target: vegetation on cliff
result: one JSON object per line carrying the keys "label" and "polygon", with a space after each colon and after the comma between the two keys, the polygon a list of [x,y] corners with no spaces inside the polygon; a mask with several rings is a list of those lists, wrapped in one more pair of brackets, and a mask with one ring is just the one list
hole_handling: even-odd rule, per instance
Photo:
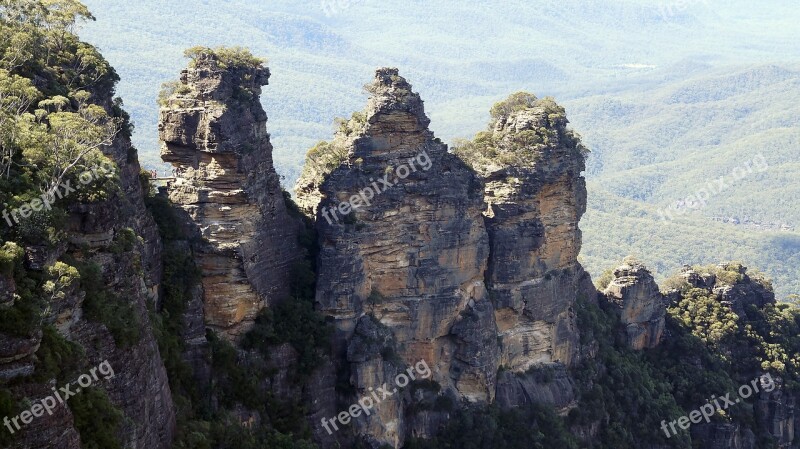
{"label": "vegetation on cliff", "polygon": [[[289,343],[298,353],[296,382],[302,382],[318,364],[321,347],[325,347],[329,330],[324,318],[314,311],[310,299],[314,289],[314,275],[307,263],[298,264],[292,286],[293,298],[288,298],[273,308],[265,309],[259,316],[253,329],[244,337],[241,349],[210,331],[206,334],[212,370],[210,383],[200,382],[199,375],[182,357],[186,352],[184,314],[200,279],[200,270],[196,267],[189,243],[191,238],[182,232],[176,210],[164,196],[150,195],[147,199],[148,207],[158,223],[164,245],[163,264],[164,303],[160,311],[151,311],[151,319],[154,324],[161,354],[167,369],[174,400],[178,408],[178,432],[174,447],[178,449],[258,449],[264,447],[283,449],[312,449],[316,446],[309,441],[310,432],[305,420],[305,409],[299,397],[289,401],[278,399],[264,382],[276,374],[275,368],[267,362],[276,344]],[[259,415],[265,424],[250,428],[243,427],[235,416],[242,406]],[[142,180],[151,192],[147,174],[142,173]]]}
{"label": "vegetation on cliff", "polygon": [[[491,120],[486,131],[479,132],[472,141],[460,140],[454,144],[453,152],[477,171],[485,172],[502,167],[533,167],[543,156],[547,149],[559,145],[585,152],[589,151],[580,143],[580,137],[573,131],[566,128],[568,121],[563,107],[558,105],[552,97],[538,99],[535,95],[525,92],[518,92],[511,95],[506,99],[493,105],[490,111]],[[510,122],[519,118],[524,129],[506,127]]]}
{"label": "vegetation on cliff", "polygon": [[190,66],[195,67],[199,60],[208,59],[214,59],[219,64],[219,68],[224,70],[231,68],[253,68],[261,65],[266,64],[267,60],[253,55],[248,49],[240,47],[220,47],[212,48],[200,46],[196,46],[188,49],[183,54],[191,60]]}
{"label": "vegetation on cliff", "polygon": [[[84,312],[89,319],[105,324],[121,347],[136,342],[139,327],[129,303],[115,300],[100,291],[106,288],[98,270],[79,271],[78,252],[63,253],[68,244],[64,230],[68,210],[76,206],[108,200],[120,191],[119,179],[112,170],[102,174],[96,170],[98,166],[114,167],[114,163],[102,153],[117,137],[129,134],[132,128],[119,100],[111,101],[118,78],[113,69],[94,47],[80,40],[74,31],[80,22],[94,19],[86,7],[76,0],[0,0],[0,127],[0,206],[5,212],[0,228],[0,274],[13,288],[0,294],[11,299],[0,308],[0,334],[5,338],[42,338],[34,357],[36,361],[33,374],[0,381],[0,405],[4,416],[12,417],[21,412],[25,385],[69,381],[89,367],[88,357],[80,345],[65,338],[52,324],[57,319],[51,311],[61,303],[73,301],[85,292]],[[123,415],[109,400],[105,391],[99,386],[82,392],[69,403],[84,448],[121,448],[118,432]],[[31,264],[31,248],[62,255],[59,260],[41,265]],[[2,432],[0,439],[4,447],[20,436]],[[87,262],[95,250],[82,248]],[[80,175],[92,172],[90,181]],[[82,187],[73,192],[65,186]]]}
{"label": "vegetation on cliff", "polygon": [[[654,349],[637,352],[631,350],[624,344],[618,319],[611,306],[601,299],[600,307],[582,302],[578,315],[583,345],[597,343],[599,347],[597,360],[588,360],[574,372],[581,391],[580,405],[569,414],[569,421],[573,426],[607,419],[610,424],[601,428],[600,437],[593,447],[604,448],[642,447],[649,446],[687,448],[709,443],[702,432],[682,432],[668,439],[660,429],[662,420],[669,422],[701,406],[711,398],[737,392],[740,385],[745,385],[764,373],[769,373],[790,395],[798,389],[798,354],[800,350],[800,308],[787,304],[776,304],[770,282],[757,272],[750,273],[738,263],[692,268],[671,280],[668,295],[671,301],[668,311],[664,341]],[[759,448],[776,448],[777,440],[771,435],[770,418],[757,411],[754,397],[713,415],[710,425],[730,423],[742,433],[753,432]]]}

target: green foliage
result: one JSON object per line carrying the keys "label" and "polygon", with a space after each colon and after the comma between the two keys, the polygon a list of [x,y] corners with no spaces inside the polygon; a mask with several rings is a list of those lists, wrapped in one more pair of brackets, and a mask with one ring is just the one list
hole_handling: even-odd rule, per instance
{"label": "green foliage", "polygon": [[610,267],[603,272],[600,276],[596,278],[594,283],[597,289],[601,291],[605,290],[614,279],[614,275],[615,267]]}
{"label": "green foliage", "polygon": [[347,119],[338,117],[333,120],[337,129],[337,133],[343,137],[351,137],[359,135],[363,132],[367,124],[366,112],[357,111],[352,113],[351,118]]}
{"label": "green foliage", "polygon": [[192,91],[191,87],[179,81],[172,81],[163,83],[157,99],[159,105],[163,107],[169,106],[169,100],[174,96],[184,96],[189,95]]}
{"label": "green foliage", "polygon": [[214,421],[193,421],[187,426],[185,436],[177,441],[174,446],[175,449],[260,449],[264,448],[277,449],[317,449],[316,445],[306,439],[299,439],[289,434],[285,434],[268,429],[263,426],[255,429],[248,429],[241,426],[232,418],[228,416],[224,416]]}
{"label": "green foliage", "polygon": [[[482,173],[501,166],[524,167],[532,167],[545,156],[548,149],[561,145],[576,150],[583,157],[588,151],[581,143],[578,135],[565,127],[567,123],[564,108],[560,106],[550,97],[538,99],[531,94],[518,92],[502,102],[495,104],[491,111],[492,120],[489,124],[488,130],[477,133],[472,141],[460,139],[455,142],[453,152],[474,169]],[[498,127],[498,123],[523,110],[529,110],[535,114],[541,115],[545,125],[535,129],[526,129],[522,130]],[[511,179],[512,183],[520,180]]]}
{"label": "green foliage", "polygon": [[[177,406],[178,429],[174,445],[176,449],[230,449],[271,447],[282,448],[311,449],[316,447],[303,435],[310,435],[304,418],[305,412],[298,402],[288,403],[277,401],[265,387],[264,381],[275,373],[259,360],[240,357],[239,350],[209,331],[207,336],[210,346],[214,380],[210,386],[198,383],[190,366],[183,361],[184,341],[182,337],[184,312],[195,287],[200,281],[200,270],[196,267],[187,237],[183,233],[175,212],[168,200],[159,196],[150,196],[145,200],[148,208],[155,218],[164,241],[162,286],[164,291],[162,310],[151,312],[151,319],[161,355],[167,371],[173,396]],[[245,429],[225,411],[238,404],[242,404],[262,414],[270,424],[253,429]],[[300,285],[310,282],[307,273],[298,272],[293,290],[306,295]],[[221,408],[212,404],[213,397],[219,399]],[[310,283],[313,290],[313,272]]]}
{"label": "green foliage", "polygon": [[102,269],[96,263],[90,262],[80,266],[81,288],[87,293],[82,306],[87,318],[105,325],[113,337],[116,345],[122,348],[129,347],[139,342],[141,324],[136,311],[132,304],[125,299],[119,297],[108,289],[103,278]]}
{"label": "green foliage", "polygon": [[8,277],[12,277],[16,268],[20,262],[23,255],[24,255],[24,251],[20,246],[13,242],[5,242],[1,248],[0,246],[0,274]]}
{"label": "green foliage", "polygon": [[123,447],[117,435],[118,431],[123,419],[123,413],[111,403],[105,391],[96,387],[81,389],[80,393],[70,398],[68,403],[73,415],[75,426],[79,432],[83,449],[122,449]]}
{"label": "green foliage", "polygon": [[[93,18],[85,6],[76,0],[21,0],[0,2],[0,35],[4,36],[0,49],[0,201],[6,209],[18,208],[45,193],[53,193],[62,182],[70,181],[73,186],[79,184],[78,176],[100,161],[107,161],[101,151],[113,142],[119,130],[130,131],[126,115],[117,101],[111,108],[111,114],[99,103],[112,96],[118,76],[95,48],[79,40],[73,31],[77,22]],[[63,221],[63,207],[75,201],[97,201],[109,198],[118,185],[118,179],[110,175],[97,178],[70,198],[59,199],[52,209],[36,212],[5,234],[25,242],[54,244],[64,236],[58,230]]]}
{"label": "green foliage", "polygon": [[157,224],[162,239],[167,240],[177,240],[183,238],[181,223],[177,215],[168,199],[161,196],[150,196],[144,199],[148,209],[153,216]]}
{"label": "green foliage", "polygon": [[[21,406],[11,391],[5,388],[0,388],[0,416],[9,417],[17,416],[21,411]],[[10,447],[10,443],[14,440],[14,435],[4,429],[0,434],[0,444],[2,444],[6,447]]]}
{"label": "green foliage", "polygon": [[0,332],[22,337],[29,336],[37,327],[41,318],[42,309],[39,303],[29,300],[22,300],[16,302],[13,307],[0,309]]}
{"label": "green foliage", "polygon": [[[668,310],[666,331],[670,337],[657,348],[646,355],[650,365],[655,367],[659,377],[670,384],[676,401],[687,410],[695,409],[713,396],[736,391],[737,386],[749,383],[756,376],[768,371],[780,375],[786,388],[792,391],[798,389],[798,352],[800,348],[800,310],[788,304],[766,304],[762,309],[754,304],[744,304],[744,314],[738,316],[711,287],[704,289],[692,288],[687,284],[677,289],[681,296],[677,304]],[[740,284],[738,288],[749,289],[766,295],[768,284],[758,275],[748,276],[739,264],[728,264],[720,267],[696,267],[696,271],[716,275],[717,285]],[[764,447],[773,447],[768,431],[755,421],[753,406],[743,402],[715,415],[714,421],[733,422],[753,431]]]}
{"label": "green foliage", "polygon": [[145,199],[146,206],[155,219],[163,243],[162,260],[163,276],[162,274],[163,303],[159,311],[151,310],[150,316],[159,350],[167,372],[171,389],[178,407],[180,421],[185,421],[187,416],[195,412],[201,415],[207,415],[210,400],[195,380],[191,368],[183,359],[182,355],[185,348],[183,334],[184,327],[183,314],[195,288],[200,281],[201,274],[194,262],[193,255],[186,242],[176,214],[168,199],[161,196],[148,195]]}
{"label": "green foliage", "polygon": [[212,357],[212,368],[217,381],[215,387],[218,391],[218,396],[225,407],[232,407],[238,402],[252,409],[260,409],[265,405],[266,395],[258,385],[264,379],[254,376],[254,370],[249,370],[239,364],[239,354],[234,346],[225,340],[208,330],[207,337],[210,344]]}
{"label": "green foliage", "polygon": [[526,92],[517,92],[512,94],[506,99],[493,105],[490,111],[490,115],[493,121],[496,121],[502,118],[510,116],[512,113],[521,111],[527,109],[532,108],[536,105],[538,98],[533,94]]}
{"label": "green foliage", "polygon": [[114,239],[109,249],[114,254],[119,254],[131,252],[136,246],[139,243],[140,239],[132,228],[124,228],[116,232]]}
{"label": "green foliage", "polygon": [[739,318],[741,327],[737,355],[740,355],[740,367],[751,367],[768,372],[774,372],[783,377],[788,388],[795,391],[800,391],[800,308],[790,304],[768,304],[762,310],[752,305],[745,308],[745,316]]}
{"label": "green foliage", "polygon": [[213,388],[215,394],[225,407],[231,408],[238,403],[242,404],[249,409],[258,411],[269,418],[270,425],[279,432],[298,435],[302,438],[308,438],[311,434],[305,420],[306,410],[299,400],[289,401],[278,401],[267,388],[266,379],[274,375],[274,370],[269,368],[260,360],[249,358],[245,359],[242,354],[228,342],[217,337],[213,332],[209,332],[207,337],[211,345],[212,359],[212,366],[215,380]]}
{"label": "green foliage", "polygon": [[268,355],[268,346],[289,342],[298,353],[299,357],[297,371],[302,378],[311,374],[318,364],[320,356],[328,347],[331,330],[323,315],[315,311],[313,305],[309,300],[289,298],[272,307],[264,309],[260,312],[256,319],[254,328],[246,335],[243,341],[243,347],[247,349],[258,349]]}
{"label": "green foliage", "polygon": [[530,448],[543,449],[557,448],[578,449],[578,442],[569,432],[563,420],[548,407],[532,406],[509,410],[501,410],[494,405],[487,408],[462,408],[453,414],[435,438],[428,440],[413,438],[405,444],[404,449],[526,449]]}
{"label": "green foliage", "polygon": [[584,361],[573,373],[579,386],[580,405],[569,413],[570,424],[588,424],[602,419],[610,424],[601,426],[600,435],[593,447],[601,449],[631,448],[652,445],[687,449],[691,447],[689,436],[680,434],[669,439],[659,430],[661,421],[674,419],[684,414],[671,394],[672,385],[658,376],[658,368],[650,365],[643,354],[634,352],[627,348],[624,342],[617,341],[614,337],[619,326],[618,318],[613,311],[606,311],[595,305],[584,301],[578,301],[578,326],[581,331],[581,341],[584,345],[596,340],[599,348],[597,359]]}
{"label": "green foliage", "polygon": [[722,304],[720,300],[702,289],[691,289],[686,293],[681,301],[675,306],[669,309],[669,313],[677,319],[685,326],[691,330],[693,334],[702,340],[706,344],[710,346],[716,346],[726,338],[732,338],[738,328],[737,322],[738,316],[727,306]]}
{"label": "green foliage", "polygon": [[377,307],[385,302],[386,298],[377,288],[373,288],[369,295],[367,299],[367,303],[371,308],[374,312],[376,306]]}
{"label": "green foliage", "polygon": [[14,336],[23,337],[31,336],[37,329],[41,321],[45,302],[41,293],[41,285],[42,281],[38,276],[29,274],[24,268],[22,261],[23,249],[12,242],[6,242],[0,250],[0,271],[0,275],[12,276],[16,285],[16,291],[13,305],[9,307],[0,307],[0,332]]}
{"label": "green foliage", "polygon": [[306,162],[303,171],[302,179],[311,184],[316,185],[321,184],[325,177],[342,164],[348,160],[348,148],[339,140],[335,140],[331,143],[324,141],[319,142],[306,153]]}
{"label": "green foliage", "polygon": [[187,49],[184,53],[186,57],[191,59],[191,64],[196,65],[201,59],[211,59],[216,60],[222,69],[233,68],[254,68],[267,63],[266,59],[255,57],[248,49],[241,47],[223,47],[209,48],[207,47],[198,46]]}
{"label": "green foliage", "polygon": [[48,325],[43,327],[41,344],[36,353],[37,360],[34,378],[37,382],[44,383],[54,379],[60,383],[72,381],[78,374],[85,361],[85,353],[81,346],[65,339],[54,327]]}
{"label": "green foliage", "polygon": [[[36,118],[30,117],[25,129],[20,134],[18,139],[22,150],[23,157],[37,168],[36,173],[43,183],[45,192],[51,192],[66,179],[78,180],[78,175],[91,169],[91,162],[104,159],[101,149],[111,144],[119,131],[120,122],[115,118],[109,116],[102,106],[86,103],[90,95],[87,91],[73,92],[73,97],[78,104],[77,111],[62,111],[60,105],[54,113],[40,109],[36,110]],[[38,106],[43,107],[43,101]]]}

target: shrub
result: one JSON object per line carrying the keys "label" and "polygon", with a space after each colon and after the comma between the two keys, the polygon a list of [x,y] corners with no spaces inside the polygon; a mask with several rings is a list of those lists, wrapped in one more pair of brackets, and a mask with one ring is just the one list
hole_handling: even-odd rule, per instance
{"label": "shrub", "polygon": [[528,108],[534,107],[538,99],[535,95],[525,92],[520,91],[513,94],[504,100],[493,105],[490,111],[490,115],[494,121],[511,114]]}
{"label": "shrub", "polygon": [[243,341],[243,347],[247,349],[257,349],[268,355],[268,346],[277,344],[288,343],[298,352],[299,356],[297,371],[302,378],[310,374],[318,364],[320,353],[328,348],[331,330],[324,316],[314,310],[312,302],[306,300],[289,298],[272,307],[262,310],[257,317],[253,328],[245,337]]}
{"label": "shrub", "polygon": [[43,333],[40,346],[36,353],[37,360],[34,378],[37,382],[43,383],[55,378],[60,383],[71,381],[79,372],[85,359],[85,354],[83,348],[77,344],[66,340],[54,327],[47,325],[42,329]]}
{"label": "shrub", "polygon": [[[4,388],[0,388],[0,416],[7,417],[12,417],[18,415],[21,411],[21,406],[10,390]],[[0,444],[3,444],[3,447],[11,447],[10,443],[15,439],[15,436],[4,430],[0,433]]]}
{"label": "shrub", "polygon": [[24,250],[20,246],[13,242],[5,242],[3,246],[0,249],[0,274],[9,277],[13,276],[15,268],[18,264],[24,254]]}
{"label": "shrub", "polygon": [[71,398],[68,403],[73,415],[75,426],[80,434],[83,449],[122,449],[122,445],[116,435],[124,415],[111,403],[105,391],[95,387],[82,389],[80,393]]}
{"label": "shrub", "polygon": [[453,413],[444,428],[435,438],[428,440],[413,438],[406,444],[405,449],[472,448],[481,448],[496,447],[508,449],[547,449],[552,448],[575,449],[579,447],[576,440],[567,429],[564,420],[547,407],[531,405],[511,410],[502,410],[493,405],[488,407],[475,407],[458,410]]}
{"label": "shrub", "polygon": [[120,254],[129,252],[133,250],[139,241],[139,238],[133,230],[129,228],[125,228],[120,230],[115,234],[113,242],[109,249],[114,254]]}
{"label": "shrub", "polygon": [[231,47],[226,47],[222,46],[214,48],[198,46],[187,49],[183,55],[191,59],[191,66],[196,65],[199,59],[208,58],[212,58],[216,60],[222,69],[233,68],[254,68],[262,65],[266,63],[266,59],[255,57],[249,50],[239,46]]}
{"label": "shrub", "polygon": [[738,328],[737,321],[738,317],[728,306],[723,304],[718,298],[702,289],[691,289],[686,293],[681,301],[675,306],[669,309],[669,313],[677,319],[696,336],[708,345],[717,346],[724,338],[732,338]]}
{"label": "shrub", "polygon": [[117,346],[124,348],[132,346],[139,341],[141,324],[137,312],[131,303],[118,297],[108,289],[105,284],[100,266],[95,263],[91,262],[84,264],[80,267],[81,279],[81,286],[86,293],[83,305],[83,309],[88,319],[105,325],[111,334]]}
{"label": "shrub", "polygon": [[188,86],[178,81],[172,81],[163,83],[159,92],[157,99],[158,104],[163,107],[169,106],[169,100],[176,95],[186,95],[191,93],[191,88]]}

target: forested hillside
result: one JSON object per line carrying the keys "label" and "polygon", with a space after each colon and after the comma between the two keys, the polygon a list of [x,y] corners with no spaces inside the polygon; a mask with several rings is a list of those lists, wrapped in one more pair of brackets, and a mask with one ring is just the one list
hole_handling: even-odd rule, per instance
{"label": "forested hillside", "polygon": [[[627,253],[636,253],[662,276],[685,263],[704,262],[731,257],[762,268],[775,279],[779,297],[800,291],[797,258],[797,209],[790,181],[799,169],[791,156],[797,150],[800,37],[791,25],[800,19],[800,12],[791,1],[774,0],[760,6],[745,2],[554,1],[462,4],[457,2],[297,1],[231,0],[222,10],[210,2],[198,2],[189,8],[177,0],[124,3],[91,0],[87,3],[99,20],[81,30],[82,37],[99,46],[123,76],[119,89],[137,126],[134,136],[145,166],[160,167],[156,128],[158,87],[183,65],[182,50],[197,45],[243,45],[269,60],[272,76],[264,94],[277,167],[287,189],[295,185],[306,150],[330,135],[334,116],[348,116],[366,98],[361,85],[376,66],[398,65],[425,97],[433,128],[448,144],[481,130],[487,121],[486,109],[497,100],[520,89],[555,98],[566,107],[573,126],[593,152],[588,161],[589,211],[583,224],[585,262],[596,276]],[[674,223],[665,223],[657,213],[761,154],[765,157],[770,169],[750,174],[712,197],[706,206],[677,217]],[[612,236],[624,236],[629,245],[609,245]]]}

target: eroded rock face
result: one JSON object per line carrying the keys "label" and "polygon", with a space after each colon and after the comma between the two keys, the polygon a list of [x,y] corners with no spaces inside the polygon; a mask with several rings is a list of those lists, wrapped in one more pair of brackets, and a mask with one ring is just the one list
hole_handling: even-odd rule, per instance
{"label": "eroded rock face", "polygon": [[666,303],[651,273],[641,264],[632,262],[618,267],[614,272],[614,278],[607,287],[604,292],[610,303],[615,304],[622,324],[625,328],[627,343],[632,349],[637,350],[656,347],[661,340],[665,326]]}
{"label": "eroded rock face", "polygon": [[[379,69],[369,89],[372,95],[362,119],[350,120],[353,133],[347,159],[324,180],[320,187],[322,199],[317,210],[320,249],[317,301],[321,310],[335,319],[338,350],[350,365],[351,382],[362,396],[368,387],[392,382],[398,362],[346,350],[361,317],[368,313],[392,332],[398,359],[410,365],[424,359],[433,371],[435,380],[468,401],[489,401],[493,399],[496,368],[495,330],[493,312],[483,281],[488,253],[488,239],[482,218],[482,186],[476,175],[432,135],[419,97],[395,69]],[[399,448],[407,431],[404,416],[397,402],[382,405],[363,431],[379,440]],[[337,206],[368,188],[373,189],[372,199],[346,215]]]}
{"label": "eroded rock face", "polygon": [[[27,376],[38,373],[37,360],[44,355],[36,352],[43,346],[43,326],[52,326],[58,336],[80,347],[83,354],[58,363],[59,369],[74,362],[81,365],[81,374],[107,360],[113,369],[115,377],[100,381],[111,403],[123,416],[116,435],[123,447],[165,449],[171,446],[175,427],[175,412],[167,376],[149,319],[148,302],[156,303],[161,279],[161,243],[157,227],[144,202],[145,193],[139,180],[140,166],[128,137],[121,132],[110,146],[101,149],[114,164],[119,188],[105,201],[70,204],[63,230],[68,238],[54,246],[26,246],[23,258],[25,268],[42,276],[57,261],[98,265],[101,285],[118,301],[128,304],[135,316],[126,317],[138,336],[126,344],[118,343],[105,325],[86,316],[83,307],[86,294],[77,283],[63,289],[62,294],[43,298],[48,301],[40,326],[27,337],[0,335],[0,383],[11,379],[13,396],[28,399],[31,405],[50,395],[57,381],[35,382]],[[9,449],[50,448],[80,449],[81,441],[70,407],[58,406],[51,415],[43,414],[16,433]],[[110,113],[114,106],[112,92],[94,92],[94,99]],[[113,244],[130,235],[137,236],[129,246]]]}
{"label": "eroded rock face", "polygon": [[[351,383],[362,394],[365,388],[391,381],[401,365],[427,360],[444,395],[473,402],[499,402],[509,408],[530,402],[550,403],[565,413],[575,403],[574,387],[566,369],[580,361],[580,345],[574,306],[579,297],[592,302],[597,295],[589,277],[576,260],[582,243],[578,223],[586,207],[586,189],[583,177],[585,150],[567,128],[562,109],[550,101],[508,113],[495,120],[490,131],[503,155],[495,158],[482,156],[479,162],[451,154],[430,132],[421,99],[395,69],[378,69],[366,110],[343,124],[332,143],[315,146],[308,156],[316,164],[306,168],[297,188],[298,200],[306,212],[315,212],[321,248],[317,300],[321,310],[336,320],[338,354],[348,362]],[[357,426],[357,433],[369,436],[370,441],[398,446],[411,431],[418,436],[430,435],[441,420],[437,413],[402,413],[407,404],[398,399]],[[375,349],[382,334],[367,331],[366,314],[390,331],[398,361]],[[400,171],[415,162],[418,167]],[[416,158],[424,153],[424,165]],[[365,340],[364,332],[376,336]]]}
{"label": "eroded rock face", "polygon": [[160,111],[159,135],[162,142],[162,158],[177,168],[177,179],[169,184],[169,199],[185,211],[196,234],[204,242],[195,249],[198,264],[203,274],[202,282],[205,324],[230,339],[235,339],[249,329],[258,311],[270,304],[283,299],[288,293],[288,280],[295,263],[302,255],[297,242],[298,222],[289,217],[272,159],[272,149],[266,129],[267,117],[259,101],[262,86],[268,84],[269,70],[262,66],[223,66],[214,55],[200,55],[181,76],[181,85]]}
{"label": "eroded rock face", "polygon": [[[563,412],[576,401],[565,368],[575,366],[581,358],[579,337],[574,306],[578,298],[593,302],[596,293],[589,276],[577,260],[581,245],[581,232],[577,224],[586,209],[586,184],[581,174],[585,167],[585,150],[568,128],[563,109],[551,101],[528,96],[525,105],[517,105],[495,115],[487,131],[479,134],[474,142],[454,150],[481,175],[485,183],[484,197],[488,207],[484,212],[491,248],[486,277],[486,282],[495,311],[501,366],[510,374],[501,376],[498,382],[498,401],[509,408],[520,404],[520,397],[551,404]],[[548,370],[564,374],[551,379],[533,378],[533,372]]]}

